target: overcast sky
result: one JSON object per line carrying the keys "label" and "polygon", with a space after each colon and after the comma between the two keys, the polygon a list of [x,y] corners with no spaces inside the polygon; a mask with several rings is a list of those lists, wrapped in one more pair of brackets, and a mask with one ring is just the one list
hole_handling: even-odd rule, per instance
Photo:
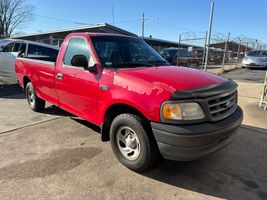
{"label": "overcast sky", "polygon": [[[141,35],[141,23],[142,13],[145,12],[145,36],[150,36],[163,39],[177,41],[180,33],[189,32],[194,32],[195,35],[200,37],[204,35],[208,28],[210,8],[211,0],[118,0],[73,0],[69,1],[65,0],[29,0],[28,2],[35,6],[35,20],[22,31],[28,33],[32,33],[42,31],[49,31],[80,26],[80,24],[93,24],[107,22],[113,24],[112,6],[114,9],[114,21],[115,25],[134,33]],[[267,14],[267,0],[215,0],[215,5],[213,31],[218,34],[227,34],[229,31],[234,37],[242,34],[252,38],[257,38],[267,43],[267,28],[266,24]]]}

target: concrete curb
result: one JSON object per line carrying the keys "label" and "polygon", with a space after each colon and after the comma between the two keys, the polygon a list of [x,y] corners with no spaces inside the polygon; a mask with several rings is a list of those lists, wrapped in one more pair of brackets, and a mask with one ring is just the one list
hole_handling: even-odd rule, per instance
{"label": "concrete curb", "polygon": [[236,70],[238,70],[242,68],[242,66],[236,66],[238,67],[232,66],[226,66],[223,72],[221,68],[215,69],[209,69],[206,71],[219,75],[230,72]]}

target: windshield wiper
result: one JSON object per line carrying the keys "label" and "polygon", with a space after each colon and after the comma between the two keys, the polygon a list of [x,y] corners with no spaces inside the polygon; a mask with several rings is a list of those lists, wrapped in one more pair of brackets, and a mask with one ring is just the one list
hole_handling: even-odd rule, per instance
{"label": "windshield wiper", "polygon": [[153,64],[145,62],[124,62],[120,65],[123,65],[126,66],[124,65],[129,66],[153,66]]}
{"label": "windshield wiper", "polygon": [[150,63],[140,62],[123,62],[121,63],[114,63],[116,64],[109,63],[107,64],[106,62],[106,66],[114,68],[122,68],[126,66],[133,67],[139,67],[148,66],[152,66],[154,65]]}
{"label": "windshield wiper", "polygon": [[160,64],[169,65],[169,63],[165,61],[161,60],[153,60],[148,62],[155,64]]}

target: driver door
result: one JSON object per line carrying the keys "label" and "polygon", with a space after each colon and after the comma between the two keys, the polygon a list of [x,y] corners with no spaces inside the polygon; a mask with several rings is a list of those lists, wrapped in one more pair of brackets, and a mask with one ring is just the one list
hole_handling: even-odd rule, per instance
{"label": "driver door", "polygon": [[57,63],[56,80],[55,78],[56,90],[58,95],[60,107],[91,122],[95,122],[97,109],[96,105],[98,86],[98,82],[97,75],[86,70],[82,67],[72,66],[71,61],[72,57],[76,55],[83,55],[87,57],[88,63],[92,63],[93,61],[90,51],[87,38],[79,37],[72,37],[69,42],[64,56],[63,63]]}

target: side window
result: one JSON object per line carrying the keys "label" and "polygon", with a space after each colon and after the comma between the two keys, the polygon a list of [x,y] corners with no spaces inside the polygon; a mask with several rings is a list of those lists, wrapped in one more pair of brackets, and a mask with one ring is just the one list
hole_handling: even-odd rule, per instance
{"label": "side window", "polygon": [[15,42],[12,50],[14,52],[19,52],[19,50],[21,43],[16,42],[16,44]]}
{"label": "side window", "polygon": [[7,44],[4,48],[4,52],[12,52],[12,51],[14,44],[15,43],[11,43]]}
{"label": "side window", "polygon": [[19,53],[18,57],[24,57],[25,56],[26,48],[26,43],[22,43],[20,47]]}
{"label": "side window", "polygon": [[[90,51],[88,45],[84,39],[79,37],[73,37],[69,42],[65,55],[64,60],[64,64],[69,66],[73,66],[71,64],[71,60],[74,55],[83,55],[87,57],[89,63],[90,57]],[[76,65],[75,67],[77,67]]]}
{"label": "side window", "polygon": [[22,43],[21,48],[20,46],[20,51],[21,53],[25,53],[26,51],[26,43]]}

